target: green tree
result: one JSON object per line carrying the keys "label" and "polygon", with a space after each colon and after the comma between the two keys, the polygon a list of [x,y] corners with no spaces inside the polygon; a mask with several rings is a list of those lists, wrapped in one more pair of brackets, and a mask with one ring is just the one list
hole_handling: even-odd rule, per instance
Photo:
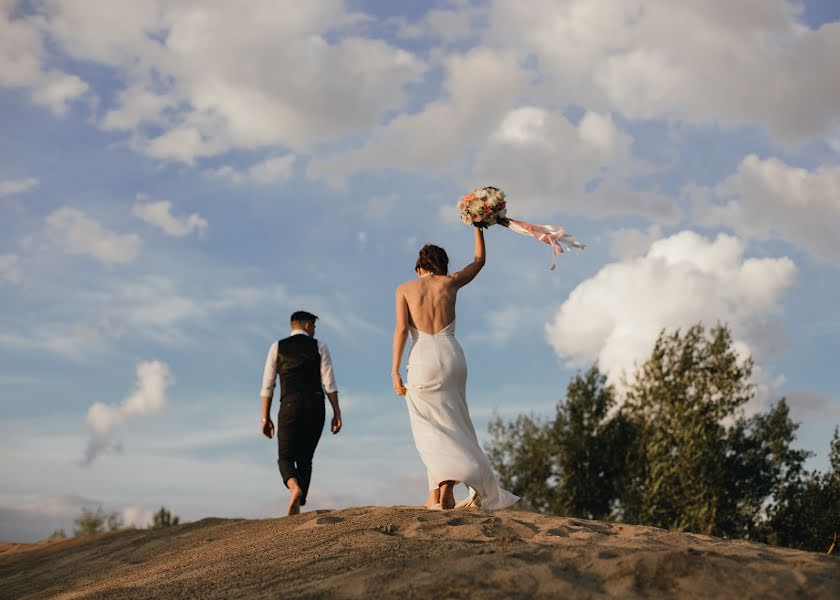
{"label": "green tree", "polygon": [[766,528],[766,538],[770,543],[808,550],[826,552],[840,536],[840,432],[835,429],[830,448],[830,470],[824,473],[812,471],[798,478],[793,478],[780,489],[769,510],[769,517]]}
{"label": "green tree", "polygon": [[523,498],[523,505],[539,511],[590,518],[606,519],[611,515],[616,494],[626,471],[625,464],[633,458],[628,452],[632,431],[632,425],[620,415],[607,420],[608,413],[615,405],[614,389],[605,385],[605,377],[593,366],[587,373],[576,375],[568,386],[565,400],[558,403],[554,420],[541,420],[528,416],[520,416],[509,424],[496,417],[489,425],[491,440],[487,448],[489,459],[499,475],[502,485]]}
{"label": "green tree", "polygon": [[[803,480],[803,463],[811,453],[793,448],[798,425],[792,421],[784,398],[764,412],[747,418],[742,408],[756,393],[751,378],[753,363],[736,352],[729,330],[722,325],[707,331],[700,324],[685,331],[661,332],[648,359],[639,368],[633,381],[626,382],[621,403],[595,367],[574,377],[552,420],[521,416],[508,423],[497,417],[491,422],[488,455],[503,484],[524,498],[526,506],[545,512],[645,524],[722,536],[785,542],[797,534],[792,521],[783,532],[782,524],[801,506],[808,505],[812,513],[838,515],[835,501],[840,469],[840,443],[833,447],[834,475]],[[814,521],[813,531],[823,539],[837,530],[836,520]],[[768,521],[768,507],[772,508],[776,526]]]}
{"label": "green tree", "polygon": [[556,452],[556,445],[545,422],[532,416],[521,415],[508,424],[497,415],[491,421],[488,426],[491,440],[486,449],[490,461],[497,473],[501,484],[507,489],[523,498],[515,508],[527,509],[551,513],[558,512],[555,498],[554,459]]}
{"label": "green tree", "polygon": [[87,507],[82,507],[80,516],[74,520],[74,537],[89,535],[106,531],[113,531],[122,528],[122,520],[117,512],[106,513],[100,505],[96,510],[92,510]]}
{"label": "green tree", "polygon": [[64,529],[56,529],[51,534],[48,539],[50,541],[54,541],[63,540],[67,538],[67,536]]}
{"label": "green tree", "polygon": [[179,517],[175,516],[167,509],[162,506],[154,515],[152,524],[150,525],[150,529],[159,529],[180,524],[179,523]]}
{"label": "green tree", "polygon": [[754,397],[754,386],[750,382],[753,364],[750,358],[742,359],[734,349],[730,332],[725,326],[717,326],[707,334],[701,324],[684,332],[661,333],[649,359],[642,365],[628,390],[622,411],[636,426],[636,453],[642,459],[633,463],[635,484],[625,487],[619,499],[625,519],[675,530],[689,530],[700,533],[737,537],[755,537],[761,523],[761,509],[773,492],[797,476],[808,453],[791,449],[797,426],[790,419],[786,403],[783,399],[767,413],[748,418],[743,415],[743,405]]}
{"label": "green tree", "polygon": [[618,491],[624,486],[628,462],[632,461],[630,441],[633,437],[632,424],[620,414],[607,418],[616,404],[614,389],[606,384],[606,378],[593,366],[587,373],[576,375],[568,385],[565,402],[559,404],[550,434],[558,445],[555,465],[557,508],[566,514],[587,518],[606,519],[612,515]]}

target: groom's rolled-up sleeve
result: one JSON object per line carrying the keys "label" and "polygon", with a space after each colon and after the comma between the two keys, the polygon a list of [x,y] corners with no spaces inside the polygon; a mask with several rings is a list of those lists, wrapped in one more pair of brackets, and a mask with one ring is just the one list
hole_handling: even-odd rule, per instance
{"label": "groom's rolled-up sleeve", "polygon": [[334,371],[331,356],[328,347],[324,343],[319,341],[319,351],[321,359],[321,379],[324,390],[328,393],[333,393],[338,391],[335,379]]}
{"label": "groom's rolled-up sleeve", "polygon": [[268,353],[264,369],[261,393],[261,397],[265,397],[272,398],[277,378],[277,362],[278,342],[274,342],[271,346]]}

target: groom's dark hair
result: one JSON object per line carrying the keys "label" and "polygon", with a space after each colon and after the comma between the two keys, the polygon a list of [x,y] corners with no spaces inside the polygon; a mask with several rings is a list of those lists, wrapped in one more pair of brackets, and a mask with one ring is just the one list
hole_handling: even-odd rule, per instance
{"label": "groom's dark hair", "polygon": [[415,267],[416,271],[422,268],[427,271],[439,275],[448,275],[448,264],[449,260],[446,251],[441,247],[431,244],[426,244],[421,249]]}
{"label": "groom's dark hair", "polygon": [[317,316],[313,314],[306,311],[297,311],[292,314],[290,319],[291,323],[301,323],[308,322],[314,324],[318,318]]}

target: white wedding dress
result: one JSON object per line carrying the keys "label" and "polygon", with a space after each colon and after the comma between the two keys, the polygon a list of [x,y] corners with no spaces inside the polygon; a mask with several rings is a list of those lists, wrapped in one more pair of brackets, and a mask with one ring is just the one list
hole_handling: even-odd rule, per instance
{"label": "white wedding dress", "polygon": [[504,509],[518,501],[519,497],[501,488],[479,443],[471,420],[466,402],[467,367],[463,351],[455,336],[455,320],[435,335],[420,331],[411,326],[409,330],[412,341],[407,367],[406,398],[412,431],[416,446],[427,469],[430,489],[436,489],[440,482],[451,480],[465,483],[471,490],[470,500],[477,495],[482,509]]}

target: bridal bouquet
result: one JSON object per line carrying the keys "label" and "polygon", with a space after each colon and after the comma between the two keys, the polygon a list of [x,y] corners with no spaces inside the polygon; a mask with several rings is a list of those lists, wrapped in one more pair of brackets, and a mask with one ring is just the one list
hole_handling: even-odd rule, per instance
{"label": "bridal bouquet", "polygon": [[583,249],[585,245],[577,241],[573,235],[560,226],[548,225],[536,225],[508,218],[506,208],[505,193],[500,189],[493,187],[486,187],[476,189],[463,196],[458,205],[462,221],[466,224],[482,228],[487,228],[496,224],[501,225],[523,235],[531,236],[553,247],[553,254],[551,270],[556,270],[556,255],[567,251],[571,248]]}
{"label": "bridal bouquet", "polygon": [[498,223],[504,225],[503,221],[506,219],[506,210],[505,193],[500,189],[493,187],[477,188],[466,195],[459,201],[458,206],[461,212],[461,219],[466,224],[482,228],[486,228]]}

